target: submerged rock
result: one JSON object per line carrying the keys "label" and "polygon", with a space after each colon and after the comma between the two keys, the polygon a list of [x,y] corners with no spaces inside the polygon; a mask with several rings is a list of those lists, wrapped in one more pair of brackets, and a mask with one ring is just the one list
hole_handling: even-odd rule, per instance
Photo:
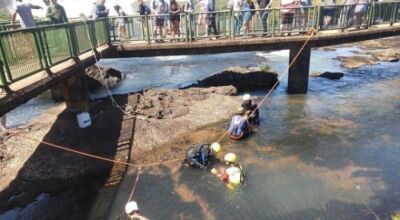
{"label": "submerged rock", "polygon": [[115,87],[121,80],[125,78],[125,76],[119,71],[115,69],[108,67],[98,67],[95,65],[93,65],[85,69],[88,87],[90,91],[94,90],[102,86],[107,86],[110,88]]}
{"label": "submerged rock", "polygon": [[227,86],[231,85],[235,87],[239,91],[247,90],[266,89],[271,89],[274,84],[278,82],[278,74],[271,72],[264,71],[259,68],[249,68],[237,67],[233,67],[224,70],[198,82],[192,85],[191,87],[200,87],[223,86]]}
{"label": "submerged rock", "polygon": [[377,52],[373,52],[371,53],[374,58],[380,61],[389,62],[398,62],[400,57],[400,51],[397,51],[392,49],[388,49],[388,50],[379,51]]}
{"label": "submerged rock", "polygon": [[344,75],[343,73],[339,72],[332,72],[326,71],[328,72],[320,73],[314,73],[309,76],[316,77],[320,77],[327,78],[333,80],[337,80],[343,77]]}
{"label": "submerged rock", "polygon": [[361,67],[367,65],[373,65],[377,64],[377,60],[374,58],[367,56],[352,56],[348,57],[338,57],[337,59],[341,62],[341,66],[347,68],[353,69]]}

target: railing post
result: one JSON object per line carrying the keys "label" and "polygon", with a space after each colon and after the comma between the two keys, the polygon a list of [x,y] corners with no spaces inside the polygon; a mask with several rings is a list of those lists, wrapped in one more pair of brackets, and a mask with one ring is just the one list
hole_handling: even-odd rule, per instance
{"label": "railing post", "polygon": [[0,34],[0,52],[2,56],[3,60],[4,59],[2,64],[5,64],[6,73],[9,80],[12,80],[10,67],[9,66],[8,60],[6,56],[5,50],[4,49],[2,40],[2,36]]}
{"label": "railing post", "polygon": [[3,62],[0,59],[0,86],[5,90],[7,94],[10,94],[12,92],[8,86],[8,82],[4,72]]}
{"label": "railing post", "polygon": [[147,43],[150,44],[151,42],[150,34],[149,25],[149,17],[146,13],[145,18],[145,22],[147,37]]}
{"label": "railing post", "polygon": [[229,33],[230,39],[234,38],[233,29],[233,22],[234,24],[233,18],[234,20],[233,15],[233,9],[230,9],[229,16]]}
{"label": "railing post", "polygon": [[[51,63],[52,63],[50,54],[48,53],[50,52],[48,48],[47,41],[46,37],[44,36],[44,40],[42,36],[42,31],[44,35],[46,35],[45,34],[42,28],[39,28],[33,32],[35,44],[39,59],[41,62],[40,61],[41,68],[45,70],[48,73],[46,74],[51,74],[50,67]],[[44,63],[44,68],[43,66]],[[45,46],[46,44],[46,48]]]}
{"label": "railing post", "polygon": [[75,24],[68,24],[67,29],[69,32],[69,36],[70,46],[72,54],[72,58],[73,58],[75,62],[79,62],[79,55],[78,42],[75,29]]}
{"label": "railing post", "polygon": [[106,40],[108,45],[111,46],[111,26],[109,22],[110,22],[109,19],[110,18],[105,18],[103,21],[103,22],[105,26],[105,30],[106,34],[105,32]]}
{"label": "railing post", "polygon": [[393,4],[393,7],[390,8],[392,8],[390,20],[390,26],[394,26],[393,25],[396,19],[398,3],[394,2],[390,4]]}
{"label": "railing post", "polygon": [[193,29],[192,25],[193,21],[192,23],[193,17],[192,12],[190,12],[188,13],[189,19],[189,42],[192,42],[194,35],[193,37],[194,32],[192,31]]}
{"label": "railing post", "polygon": [[317,15],[315,16],[316,22],[316,26],[315,30],[318,32],[320,29],[321,13],[321,6],[317,6]]}
{"label": "railing post", "polygon": [[95,20],[91,20],[93,21],[88,22],[89,27],[89,31],[92,42],[93,47],[95,47],[92,49],[96,49],[98,45],[97,44],[96,32],[95,25]]}
{"label": "railing post", "polygon": [[275,33],[276,19],[276,14],[275,10],[276,11],[274,7],[272,10],[272,30],[271,37],[274,37]]}

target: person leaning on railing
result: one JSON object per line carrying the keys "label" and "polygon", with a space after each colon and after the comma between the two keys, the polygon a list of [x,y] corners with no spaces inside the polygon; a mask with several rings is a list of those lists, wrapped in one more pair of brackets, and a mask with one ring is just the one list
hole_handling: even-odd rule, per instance
{"label": "person leaning on railing", "polygon": [[109,13],[109,8],[108,10],[105,6],[105,0],[98,0],[98,2],[96,3],[94,3],[94,7],[92,13],[93,20],[94,19],[105,17],[108,17]]}
{"label": "person leaning on railing", "polygon": [[118,29],[118,34],[119,40],[123,40],[126,39],[127,35],[126,30],[126,24],[127,20],[126,16],[127,16],[125,12],[122,9],[120,5],[116,5],[115,4],[114,9],[119,17],[116,20],[116,25]]}
{"label": "person leaning on railing", "polygon": [[214,33],[214,35],[218,35],[218,32],[216,24],[216,20],[215,5],[215,0],[208,0],[208,13],[209,11],[208,18],[208,28],[207,33],[209,34],[211,33],[211,29],[213,29]]}
{"label": "person leaning on railing", "polygon": [[147,16],[151,14],[151,11],[149,7],[145,4],[143,0],[138,0],[139,5],[138,8],[138,12],[141,17],[141,22],[143,30],[143,36],[145,36],[144,32],[145,33],[147,33],[147,31],[148,27],[146,21],[146,17],[144,16]]}
{"label": "person leaning on railing", "polygon": [[260,36],[266,36],[266,34],[268,31],[267,21],[268,17],[268,10],[270,7],[272,3],[272,1],[270,0],[257,0],[258,5],[260,10],[262,10],[261,13],[260,17],[263,29],[263,34]]}
{"label": "person leaning on railing", "polygon": [[51,4],[48,6],[46,15],[50,22],[53,24],[68,23],[68,20],[64,7],[59,4],[58,4],[57,0],[51,0]]}
{"label": "person leaning on railing", "polygon": [[180,15],[181,9],[179,5],[176,0],[171,0],[170,3],[169,11],[170,19],[170,31],[171,39],[174,40],[176,36],[177,34],[179,39],[181,34],[180,31]]}
{"label": "person leaning on railing", "polygon": [[364,17],[367,10],[367,6],[368,0],[358,0],[354,10],[355,18],[355,25],[357,30],[359,30],[361,26],[363,21],[363,17]]}
{"label": "person leaning on railing", "polygon": [[322,10],[322,15],[323,21],[321,25],[321,29],[328,29],[328,27],[332,22],[332,18],[334,15],[336,8],[335,9],[336,1],[337,0],[321,0],[323,1],[325,5]]}
{"label": "person leaning on railing", "polygon": [[23,0],[16,0],[16,3],[14,8],[14,12],[12,13],[11,26],[14,26],[15,24],[17,13],[20,17],[20,20],[21,28],[27,28],[36,27],[36,24],[33,17],[31,9],[42,9],[42,7],[40,6],[34,5],[30,3],[25,3],[21,1]]}
{"label": "person leaning on railing", "polygon": [[[299,5],[297,0],[281,0],[281,24],[280,26],[281,32],[288,31],[291,31],[292,29],[294,17],[295,10]],[[290,32],[286,35],[290,36]],[[285,33],[281,33],[282,37],[284,34]]]}

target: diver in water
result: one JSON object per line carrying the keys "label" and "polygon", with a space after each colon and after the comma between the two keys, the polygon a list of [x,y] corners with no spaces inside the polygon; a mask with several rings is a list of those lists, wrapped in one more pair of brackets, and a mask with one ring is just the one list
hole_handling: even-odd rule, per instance
{"label": "diver in water", "polygon": [[209,161],[214,155],[215,154],[220,152],[221,151],[221,147],[219,143],[214,143],[210,145],[208,144],[196,144],[191,147],[187,152],[186,159],[186,161],[190,167],[199,168],[204,168],[208,166],[209,162]]}
{"label": "diver in water", "polygon": [[245,178],[245,175],[241,166],[237,162],[237,158],[236,154],[232,153],[229,153],[225,155],[224,159],[226,166],[222,174],[223,175],[219,175],[221,180],[227,183],[236,184],[242,184]]}
{"label": "diver in water", "polygon": [[248,121],[253,124],[258,125],[260,124],[259,115],[258,105],[252,101],[250,94],[245,94],[242,99],[243,99],[243,101],[241,105],[244,109],[245,112],[250,112]]}

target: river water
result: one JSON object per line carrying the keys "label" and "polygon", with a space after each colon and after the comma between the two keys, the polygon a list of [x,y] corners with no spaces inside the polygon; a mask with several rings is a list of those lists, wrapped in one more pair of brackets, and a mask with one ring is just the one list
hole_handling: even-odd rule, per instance
{"label": "river water", "polygon": [[[236,142],[225,140],[222,144],[225,152],[235,152],[246,172],[247,180],[243,186],[236,188],[228,188],[209,172],[185,168],[178,171],[166,166],[146,169],[141,176],[133,198],[138,202],[142,213],[151,219],[368,219],[377,219],[375,213],[382,219],[389,219],[394,212],[400,210],[400,63],[382,63],[353,70],[343,69],[334,57],[350,55],[359,49],[354,47],[340,48],[335,51],[312,50],[311,72],[340,71],[346,73],[343,78],[335,81],[321,78],[310,78],[308,95],[290,95],[286,94],[287,76],[284,77],[279,87],[260,109],[261,123],[256,132],[244,141]],[[227,67],[236,66],[254,66],[267,63],[280,75],[288,65],[288,51],[268,52],[251,52],[211,55],[152,58],[136,58],[100,61],[104,65],[110,65],[128,74],[127,80],[111,92],[124,93],[138,91],[152,87],[178,88],[204,78]],[[121,184],[109,214],[109,219],[124,219],[123,209],[136,176],[133,171]],[[104,96],[107,91],[100,91],[92,97]],[[251,95],[262,96],[265,92],[259,91]],[[17,117],[15,113],[11,113],[9,118]]]}

